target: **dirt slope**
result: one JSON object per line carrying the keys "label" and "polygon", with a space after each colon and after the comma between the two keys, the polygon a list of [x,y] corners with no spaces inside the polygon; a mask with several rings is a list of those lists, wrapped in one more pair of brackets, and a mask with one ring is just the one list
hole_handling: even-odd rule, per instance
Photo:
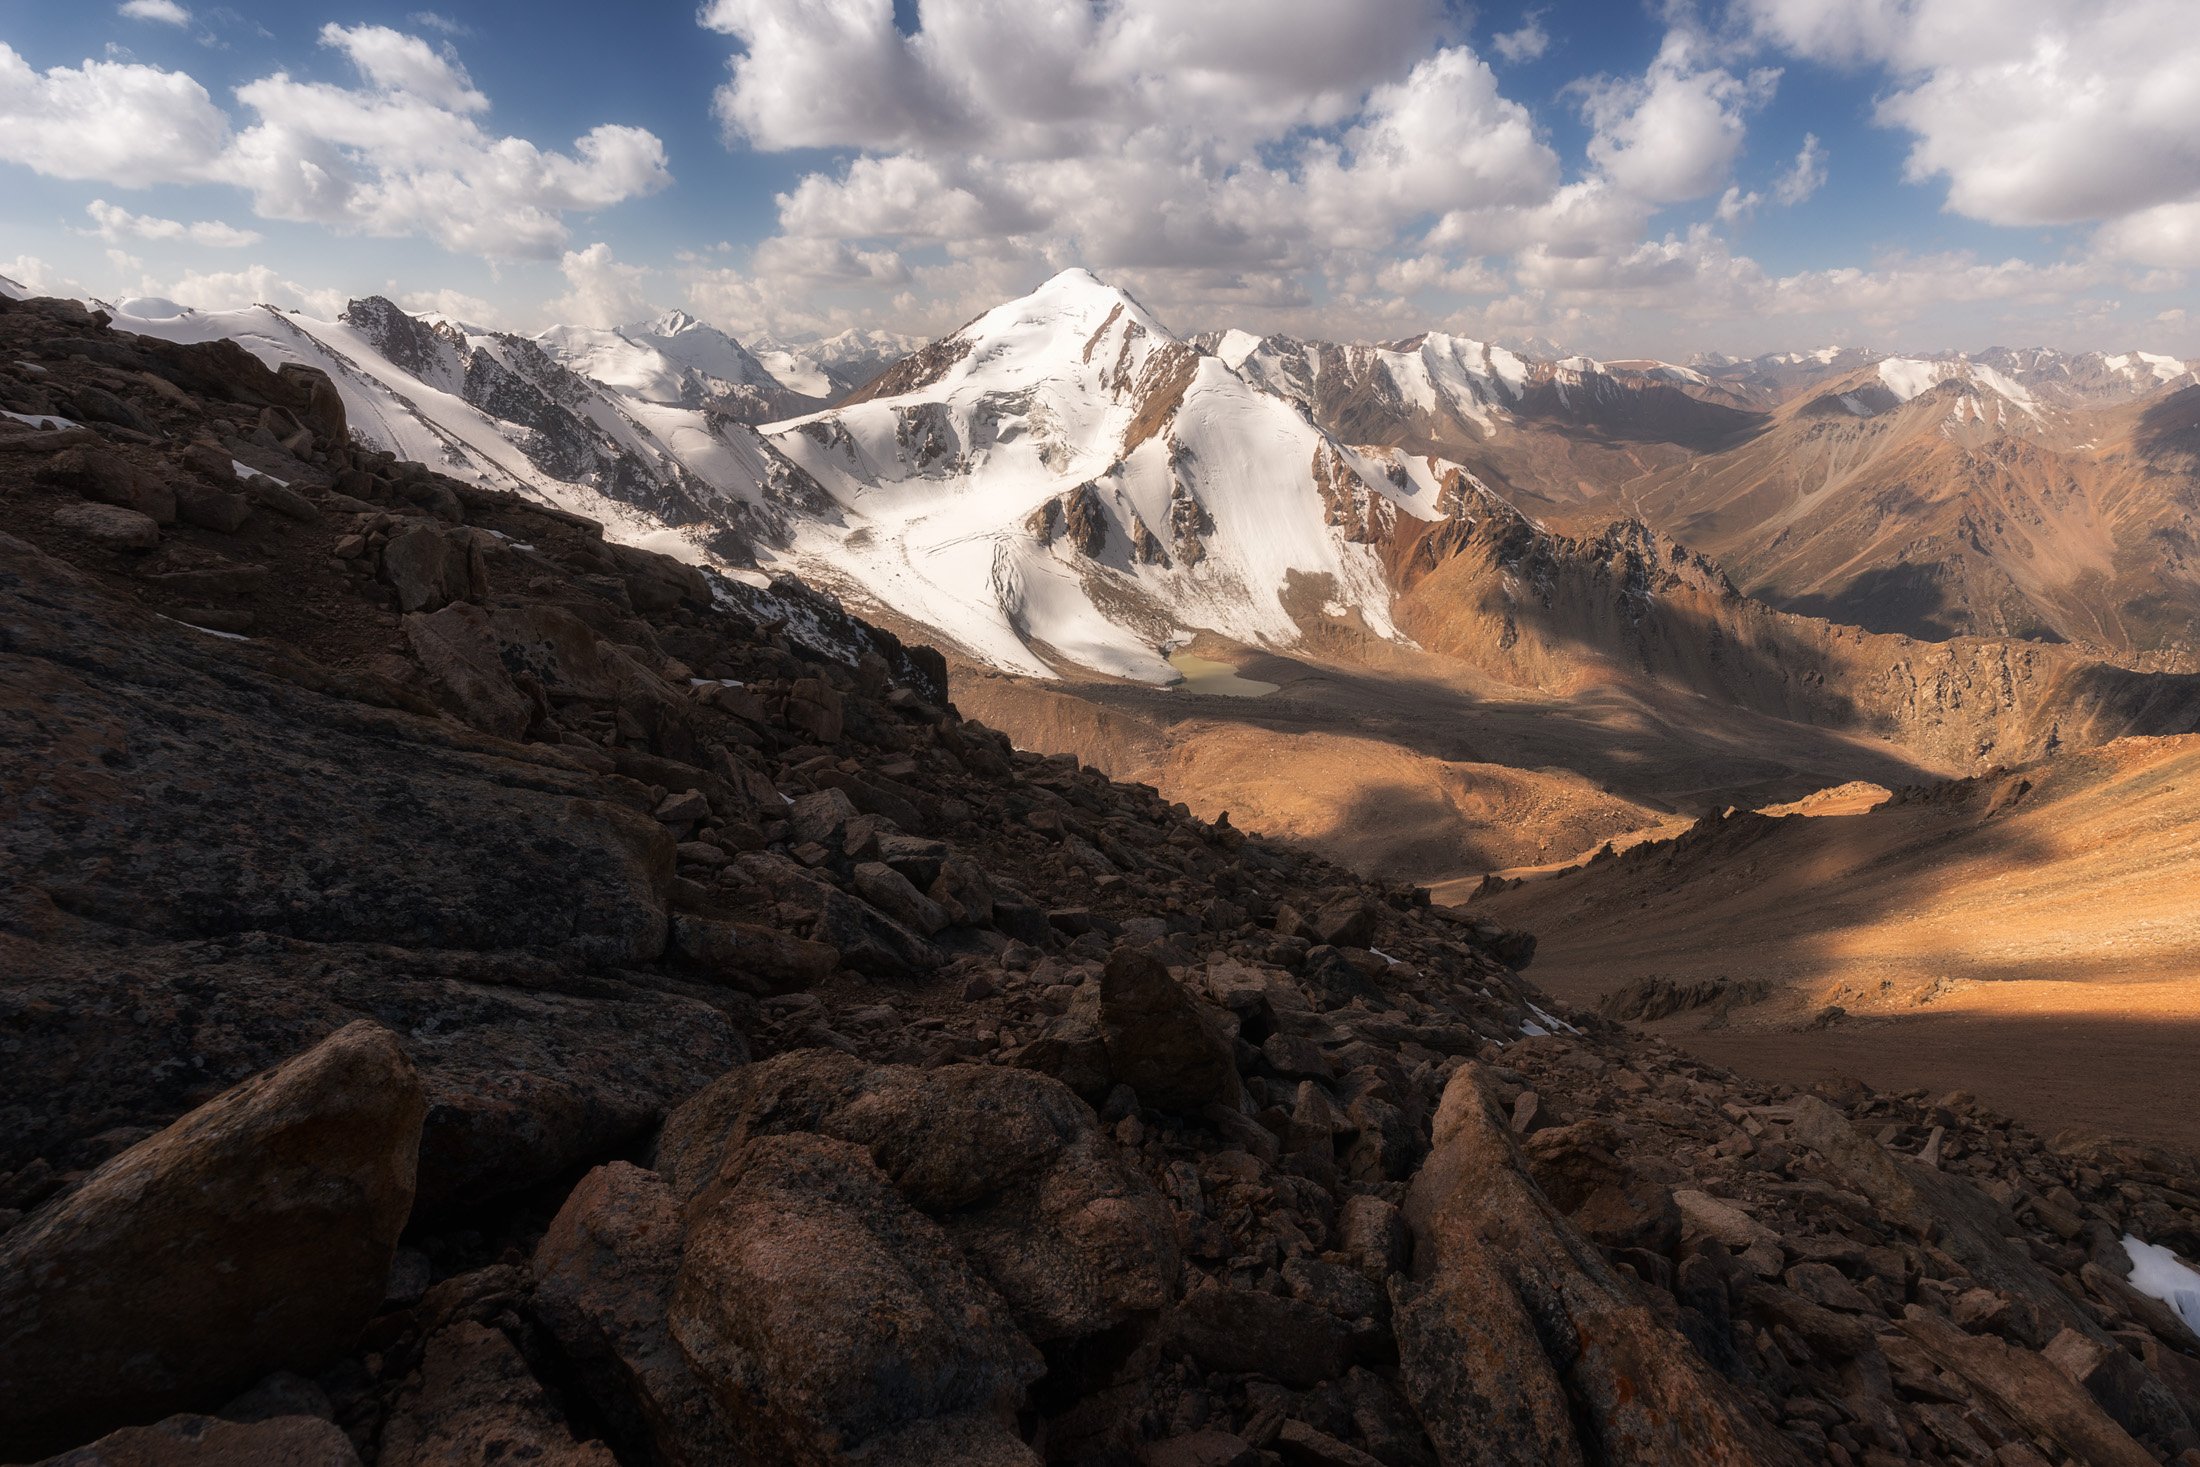
{"label": "dirt slope", "polygon": [[[1844,1071],[1887,1085],[1960,1086],[2039,1124],[2080,1120],[2190,1145],[2200,1134],[2200,1085],[2190,1061],[2200,1018],[2200,737],[2128,739],[2024,769],[1907,793],[1867,814],[1774,818],[1745,814],[1703,825],[1686,836],[1476,900],[1475,911],[1540,934],[1536,973],[1554,992],[1587,1004],[1643,979],[1766,981],[1770,997],[1724,1010],[1716,1003],[1659,1021],[1684,1043],[1742,1068],[1797,1076]],[[1814,1029],[1830,1005],[1846,1015]]]}

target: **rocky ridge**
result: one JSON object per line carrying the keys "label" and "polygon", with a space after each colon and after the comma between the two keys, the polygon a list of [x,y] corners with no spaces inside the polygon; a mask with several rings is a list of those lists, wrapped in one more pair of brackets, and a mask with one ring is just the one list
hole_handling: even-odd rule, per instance
{"label": "rocky ridge", "polygon": [[[66,302],[1,305],[0,822],[0,1457],[78,1462],[1394,1464],[1521,1462],[2134,1463],[2200,1459],[2200,1338],[2132,1283],[2124,1235],[2200,1255],[2190,1162],[2123,1145],[2046,1144],[1964,1099],[1760,1088],[1544,999],[1518,973],[1526,941],[1007,742],[947,706],[940,664],[789,581],[759,587],[606,542],[593,522],[361,448],[319,374],[269,371],[241,349],[132,339]],[[163,1200],[223,1195],[220,1222]]]}

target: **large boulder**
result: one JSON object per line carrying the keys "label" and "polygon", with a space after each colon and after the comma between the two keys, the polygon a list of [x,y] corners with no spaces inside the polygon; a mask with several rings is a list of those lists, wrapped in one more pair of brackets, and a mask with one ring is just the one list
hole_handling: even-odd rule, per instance
{"label": "large boulder", "polygon": [[273,1070],[244,1083],[128,1150],[0,1241],[0,1437],[41,1451],[86,1440],[110,1428],[217,1401],[279,1367],[312,1370],[347,1348],[381,1301],[398,1236],[410,1212],[425,1100],[417,1073],[393,1036],[376,1025],[357,1022]]}
{"label": "large boulder", "polygon": [[1018,1460],[1012,1414],[1045,1366],[993,1290],[976,1274],[938,1226],[908,1204],[861,1147],[811,1134],[761,1137],[728,1161],[727,1176],[690,1203],[690,1229],[669,1316],[672,1333],[695,1371],[723,1408],[768,1460],[800,1464],[840,1463],[864,1452],[894,1456],[898,1439],[948,1430],[970,1436],[980,1457]]}
{"label": "large boulder", "polygon": [[533,1259],[535,1312],[556,1337],[581,1387],[598,1412],[626,1442],[646,1442],[666,1467],[711,1467],[741,1459],[738,1433],[672,1338],[666,1317],[679,1271],[685,1228],[672,1192],[656,1174],[616,1161],[592,1172],[573,1191],[538,1245]]}
{"label": "large boulder", "polygon": [[1106,964],[1100,987],[1100,1027],[1111,1071],[1118,1082],[1130,1085],[1142,1104],[1166,1111],[1195,1114],[1209,1104],[1238,1105],[1241,1087],[1229,1044],[1217,1026],[1173,977],[1158,956],[1129,946],[1117,946]]}
{"label": "large boulder", "polygon": [[148,1426],[122,1428],[88,1445],[46,1459],[36,1467],[359,1467],[360,1460],[349,1437],[332,1422],[310,1416],[286,1416],[246,1423],[197,1414],[177,1414]]}
{"label": "large boulder", "polygon": [[1436,1119],[1431,1153],[1410,1187],[1404,1215],[1415,1237],[1411,1275],[1392,1285],[1401,1381],[1445,1467],[1498,1467],[1502,1464],[1660,1464],[1684,1462],[1731,1467],[1800,1462],[1791,1445],[1764,1425],[1677,1332],[1661,1324],[1528,1178],[1510,1132],[1485,1091],[1479,1065],[1469,1063],[1447,1083]]}
{"label": "large boulder", "polygon": [[909,1203],[938,1222],[1011,1307],[1025,1332],[1039,1341],[1093,1334],[1134,1314],[1158,1312],[1173,1299],[1179,1263],[1172,1215],[1151,1186],[1116,1157],[1090,1109],[1057,1080],[1026,1070],[958,1064],[933,1070],[874,1065],[835,1051],[810,1049],[731,1072],[673,1113],[659,1141],[658,1166],[679,1195],[691,1198],[724,1177],[757,1137],[808,1132],[862,1145]]}

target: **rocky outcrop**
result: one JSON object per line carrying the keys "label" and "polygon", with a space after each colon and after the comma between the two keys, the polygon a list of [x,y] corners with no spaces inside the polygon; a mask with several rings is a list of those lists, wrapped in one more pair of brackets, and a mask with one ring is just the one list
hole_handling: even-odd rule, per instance
{"label": "rocky outcrop", "polygon": [[1627,1292],[1602,1258],[1525,1177],[1507,1129],[1492,1113],[1476,1067],[1460,1068],[1446,1087],[1429,1159],[1416,1177],[1404,1211],[1416,1239],[1413,1275],[1395,1291],[1403,1379],[1444,1463],[1576,1462],[1749,1464],[1799,1461],[1791,1446],[1765,1429],[1675,1330],[1661,1326],[1641,1300]]}
{"label": "rocky outcrop", "polygon": [[317,1368],[348,1347],[381,1300],[397,1237],[411,1210],[424,1100],[414,1068],[390,1033],[357,1022],[295,1059],[226,1093],[112,1160],[61,1201],[0,1239],[0,1377],[10,1386],[0,1404],[0,1435],[39,1450],[98,1435],[100,1430],[237,1390],[278,1366]]}

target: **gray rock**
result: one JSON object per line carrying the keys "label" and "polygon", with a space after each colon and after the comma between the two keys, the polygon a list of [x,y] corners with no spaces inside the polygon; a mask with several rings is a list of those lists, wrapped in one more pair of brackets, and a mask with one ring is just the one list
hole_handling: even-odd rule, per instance
{"label": "gray rock", "polygon": [[115,549],[145,550],[157,547],[161,540],[160,527],[154,518],[137,510],[99,503],[66,504],[53,512],[52,519],[55,524]]}

